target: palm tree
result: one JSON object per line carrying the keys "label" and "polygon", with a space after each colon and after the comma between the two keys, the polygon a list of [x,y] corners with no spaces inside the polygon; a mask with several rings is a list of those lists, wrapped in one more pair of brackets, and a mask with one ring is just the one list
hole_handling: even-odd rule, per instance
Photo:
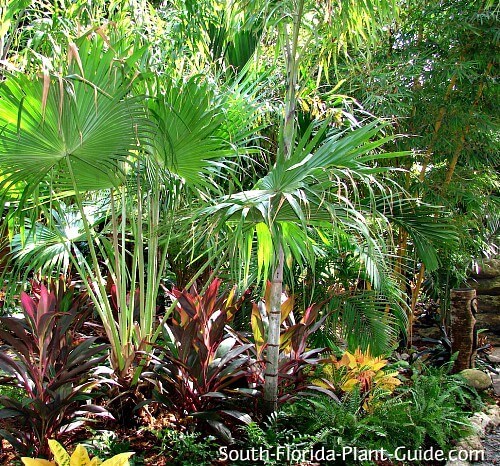
{"label": "palm tree", "polygon": [[[314,266],[318,245],[315,240],[322,231],[345,230],[364,238],[368,257],[375,258],[368,266],[374,287],[379,288],[384,265],[377,269],[376,264],[384,264],[384,243],[391,231],[389,219],[404,222],[403,212],[389,207],[398,196],[404,196],[404,190],[379,176],[392,171],[378,163],[384,158],[399,158],[403,153],[376,153],[378,149],[393,138],[383,135],[384,124],[372,123],[343,132],[332,130],[329,120],[320,125],[313,122],[299,139],[296,126],[297,96],[300,85],[299,78],[309,71],[300,67],[304,63],[310,65],[313,59],[324,64],[327,57],[335,57],[341,48],[347,53],[346,43],[361,35],[365,40],[376,35],[379,17],[389,17],[394,11],[395,1],[365,2],[329,3],[324,23],[316,14],[315,6],[303,0],[293,0],[271,11],[280,18],[274,24],[279,32],[280,39],[277,43],[284,48],[287,80],[283,105],[284,117],[280,126],[278,151],[275,166],[249,190],[215,199],[212,206],[202,209],[200,222],[208,225],[206,231],[200,226],[200,230],[221,238],[225,248],[245,264],[245,274],[247,279],[252,256],[257,255],[257,279],[271,278],[268,307],[270,311],[267,344],[264,401],[268,413],[277,409],[277,387],[282,294],[285,265],[295,261],[302,265]],[[335,28],[343,39],[339,48],[328,43],[331,36],[326,33],[324,42],[315,34],[323,28]],[[317,40],[315,53],[310,54],[306,52],[313,38]]]}
{"label": "palm tree", "polygon": [[[325,121],[319,128],[311,127],[292,150],[290,157],[274,165],[265,177],[259,180],[251,190],[215,199],[213,205],[202,209],[199,222],[208,226],[205,231],[214,237],[222,236],[222,242],[234,252],[244,264],[249,264],[256,253],[258,280],[272,276],[269,307],[278,303],[276,314],[280,319],[283,272],[286,263],[295,261],[302,265],[314,265],[318,245],[317,238],[324,236],[325,231],[348,231],[363,238],[369,256],[378,258],[378,263],[383,263],[385,238],[384,232],[389,231],[388,218],[377,207],[377,200],[383,197],[390,185],[377,180],[376,176],[391,171],[371,164],[378,159],[399,155],[382,153],[377,155],[373,151],[387,142],[388,137],[378,137],[383,125],[371,123],[348,132],[334,132]],[[266,359],[269,363],[266,372],[267,379],[276,379],[277,372],[272,363],[275,345],[272,332],[272,322],[270,313]],[[370,274],[374,287],[379,288],[383,271],[373,267]],[[264,395],[270,411],[276,408],[276,401],[268,391]],[[359,195],[362,190],[371,202],[363,202]],[[264,389],[270,391],[275,390],[271,381]]]}
{"label": "palm tree", "polygon": [[[0,87],[0,122],[2,138],[0,144],[0,191],[5,199],[13,187],[20,193],[16,203],[18,213],[34,199],[47,203],[46,213],[54,200],[66,196],[75,204],[82,225],[76,240],[86,239],[90,255],[86,258],[60,230],[52,228],[51,233],[59,237],[58,248],[62,247],[83,281],[102,320],[111,345],[112,366],[120,376],[126,376],[138,351],[146,349],[156,336],[156,299],[166,265],[168,234],[163,237],[158,228],[161,219],[176,210],[176,196],[186,191],[186,185],[207,187],[210,176],[221,166],[221,157],[232,157],[248,134],[240,129],[253,117],[249,112],[228,118],[224,96],[215,96],[205,79],[197,78],[159,81],[141,79],[136,61],[145,57],[141,53],[119,56],[120,48],[128,51],[121,38],[115,43],[101,31],[100,35],[86,34],[68,47],[69,66],[65,73],[33,79],[21,74],[11,75]],[[87,215],[86,196],[96,192],[107,197],[106,217],[98,230]],[[110,279],[115,286],[113,298],[109,295]],[[130,297],[137,290],[138,302]],[[135,97],[147,94],[147,99]],[[115,305],[119,309],[115,318]]]}

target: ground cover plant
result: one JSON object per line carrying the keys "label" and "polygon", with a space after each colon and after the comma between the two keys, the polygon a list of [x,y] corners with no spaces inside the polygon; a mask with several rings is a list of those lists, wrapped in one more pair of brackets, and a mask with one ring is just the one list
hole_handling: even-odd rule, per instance
{"label": "ground cover plant", "polygon": [[[92,464],[109,457],[103,464],[244,464],[220,454],[257,448],[314,451],[324,448],[382,448],[393,452],[398,446],[448,449],[469,431],[467,416],[481,407],[476,395],[451,368],[449,289],[463,286],[473,263],[498,251],[498,89],[497,85],[498,9],[491,0],[425,2],[400,0],[318,1],[308,0],[187,0],[118,2],[0,0],[0,454],[5,464],[56,462]],[[442,348],[414,337],[415,312],[429,297],[435,301],[434,321],[443,328]],[[255,460],[255,464],[289,464],[275,457]]]}

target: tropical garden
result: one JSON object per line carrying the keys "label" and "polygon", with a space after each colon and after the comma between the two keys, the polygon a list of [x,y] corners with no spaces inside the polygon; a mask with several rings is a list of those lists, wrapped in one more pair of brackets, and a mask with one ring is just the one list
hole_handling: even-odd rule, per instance
{"label": "tropical garden", "polygon": [[[456,441],[470,433],[469,415],[495,400],[477,392],[457,370],[458,353],[450,346],[452,289],[462,289],[483,259],[497,255],[499,234],[498,5],[490,0],[197,0],[95,0],[0,0],[0,439],[0,462],[15,465],[273,465],[410,464],[418,458],[390,459],[397,450],[453,449]],[[435,339],[421,338],[416,330],[424,317],[442,333]],[[379,451],[379,457],[362,457],[355,449]],[[348,452],[342,456],[319,457],[326,452]],[[445,464],[437,458],[424,464]]]}

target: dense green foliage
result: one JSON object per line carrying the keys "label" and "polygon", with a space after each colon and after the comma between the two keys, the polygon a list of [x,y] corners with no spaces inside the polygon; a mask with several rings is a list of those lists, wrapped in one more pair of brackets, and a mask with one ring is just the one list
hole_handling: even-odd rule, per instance
{"label": "dense green foliage", "polygon": [[[106,361],[113,395],[100,397],[101,406],[136,404],[130,423],[145,409],[168,410],[176,425],[157,432],[162,451],[203,465],[217,444],[210,439],[195,449],[208,425],[224,440],[237,439],[243,445],[357,446],[394,449],[397,441],[416,448],[432,444],[447,449],[449,440],[465,434],[465,412],[478,408],[474,397],[459,380],[441,373],[421,374],[408,381],[398,372],[384,374],[385,357],[410,338],[415,308],[422,296],[438,300],[441,320],[445,325],[450,288],[463,286],[476,261],[497,253],[500,221],[498,195],[498,7],[489,0],[378,0],[338,1],[286,0],[69,1],[0,0],[0,295],[1,383],[17,387],[1,393],[1,435],[20,451],[31,446],[36,453],[48,455],[47,440],[80,414],[82,401],[98,395],[93,389],[103,380],[94,371]],[[344,366],[340,386],[327,369],[344,365],[334,357],[353,353],[374,364],[373,377],[392,378],[392,387],[381,395],[363,369]],[[60,279],[79,283],[84,291],[76,298],[49,293],[44,286],[25,294],[28,279]],[[9,418],[24,419],[24,433],[17,440]],[[81,328],[85,318],[93,320],[92,338]],[[102,415],[106,409],[86,405],[87,411]],[[331,396],[302,400],[313,391]],[[263,410],[276,411],[266,426]],[[24,319],[15,316],[22,306]]]}

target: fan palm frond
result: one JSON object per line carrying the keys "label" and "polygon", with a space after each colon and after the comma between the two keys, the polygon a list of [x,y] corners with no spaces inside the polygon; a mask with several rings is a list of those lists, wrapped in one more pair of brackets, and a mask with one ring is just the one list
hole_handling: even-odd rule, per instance
{"label": "fan palm frond", "polygon": [[22,75],[12,75],[0,85],[0,169],[4,177],[0,184],[0,190],[5,193],[9,188],[23,186],[23,199],[34,192],[42,181],[49,180],[54,191],[76,190],[87,191],[108,188],[122,182],[123,166],[136,145],[136,119],[141,115],[137,103],[125,98],[125,81],[114,60],[113,49],[105,49],[102,39],[98,36],[92,39],[83,38],[81,42],[81,58],[77,57],[76,46],[70,48],[73,58],[66,76],[48,76],[34,80]]}

